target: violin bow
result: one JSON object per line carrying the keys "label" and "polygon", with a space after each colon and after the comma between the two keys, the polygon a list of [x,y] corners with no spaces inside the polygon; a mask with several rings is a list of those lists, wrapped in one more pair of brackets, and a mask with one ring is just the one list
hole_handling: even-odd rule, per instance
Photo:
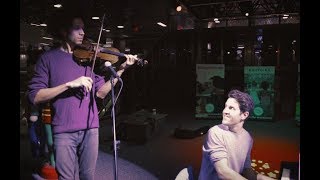
{"label": "violin bow", "polygon": [[104,21],[105,15],[105,13],[102,18],[101,27],[100,26],[100,31],[98,39],[95,50],[94,59],[93,57],[93,62],[91,70],[91,78],[93,78],[92,76],[94,68],[97,55],[99,47],[100,40],[103,28]]}

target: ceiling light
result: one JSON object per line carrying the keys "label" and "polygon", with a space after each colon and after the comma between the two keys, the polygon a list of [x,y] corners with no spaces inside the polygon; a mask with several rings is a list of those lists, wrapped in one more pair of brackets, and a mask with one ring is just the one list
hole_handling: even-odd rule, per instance
{"label": "ceiling light", "polygon": [[110,32],[110,30],[108,29],[103,29],[103,31]]}
{"label": "ceiling light", "polygon": [[47,43],[39,43],[40,45],[49,46],[49,44]]}
{"label": "ceiling light", "polygon": [[176,11],[180,12],[182,9],[182,7],[180,5],[176,7]]}
{"label": "ceiling light", "polygon": [[211,43],[207,43],[207,50],[211,50]]}
{"label": "ceiling light", "polygon": [[99,19],[99,17],[93,16],[92,19],[97,20]]}
{"label": "ceiling light", "polygon": [[61,8],[63,6],[60,4],[55,4],[54,7],[57,8]]}
{"label": "ceiling light", "polygon": [[253,6],[253,2],[251,1],[242,1],[238,3],[239,7],[239,8],[241,12],[241,13],[246,14],[244,15],[249,16],[249,14],[253,14],[253,10],[254,10]]}
{"label": "ceiling light", "polygon": [[45,27],[47,26],[47,24],[43,23],[39,25]]}
{"label": "ceiling light", "polygon": [[157,24],[163,27],[167,27],[166,26],[164,23],[160,22],[157,23]]}
{"label": "ceiling light", "polygon": [[43,39],[52,40],[53,40],[53,38],[47,37],[42,37]]}
{"label": "ceiling light", "polygon": [[41,26],[39,24],[32,23],[29,25],[37,26]]}
{"label": "ceiling light", "polygon": [[218,21],[218,18],[214,18],[214,21]]}
{"label": "ceiling light", "polygon": [[26,60],[27,59],[27,55],[25,54],[20,54],[20,60]]}
{"label": "ceiling light", "polygon": [[121,25],[119,25],[118,24],[117,28],[121,29],[125,27]]}

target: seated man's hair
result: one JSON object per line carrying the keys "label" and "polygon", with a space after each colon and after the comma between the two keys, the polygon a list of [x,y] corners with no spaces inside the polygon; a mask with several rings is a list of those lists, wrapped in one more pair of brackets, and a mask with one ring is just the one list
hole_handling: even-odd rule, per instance
{"label": "seated man's hair", "polygon": [[237,100],[239,104],[240,110],[242,112],[250,112],[252,111],[254,107],[254,103],[252,97],[248,94],[244,92],[234,89],[229,92],[228,95],[229,98],[233,98]]}

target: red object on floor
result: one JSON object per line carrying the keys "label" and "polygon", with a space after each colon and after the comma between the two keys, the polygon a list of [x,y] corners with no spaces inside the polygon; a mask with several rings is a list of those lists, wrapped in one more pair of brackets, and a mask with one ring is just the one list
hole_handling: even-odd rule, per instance
{"label": "red object on floor", "polygon": [[58,175],[54,167],[48,164],[47,164],[43,165],[43,166],[40,171],[40,176],[45,179],[48,180],[58,180]]}

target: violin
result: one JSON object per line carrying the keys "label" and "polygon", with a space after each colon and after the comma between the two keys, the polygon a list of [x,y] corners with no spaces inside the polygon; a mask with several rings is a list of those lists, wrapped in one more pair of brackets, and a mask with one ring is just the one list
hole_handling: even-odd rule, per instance
{"label": "violin", "polygon": [[[104,48],[100,47],[96,57],[97,57],[101,60],[108,61],[112,64],[116,63],[119,59],[119,57],[125,57],[125,54],[121,53],[120,52],[118,49],[112,47]],[[73,54],[77,60],[81,63],[83,63],[90,62],[93,58],[95,54],[95,52],[92,47],[93,46],[82,45],[84,46],[80,46],[73,51]],[[137,63],[138,65],[142,66],[148,63],[147,61],[142,59],[138,58]]]}

